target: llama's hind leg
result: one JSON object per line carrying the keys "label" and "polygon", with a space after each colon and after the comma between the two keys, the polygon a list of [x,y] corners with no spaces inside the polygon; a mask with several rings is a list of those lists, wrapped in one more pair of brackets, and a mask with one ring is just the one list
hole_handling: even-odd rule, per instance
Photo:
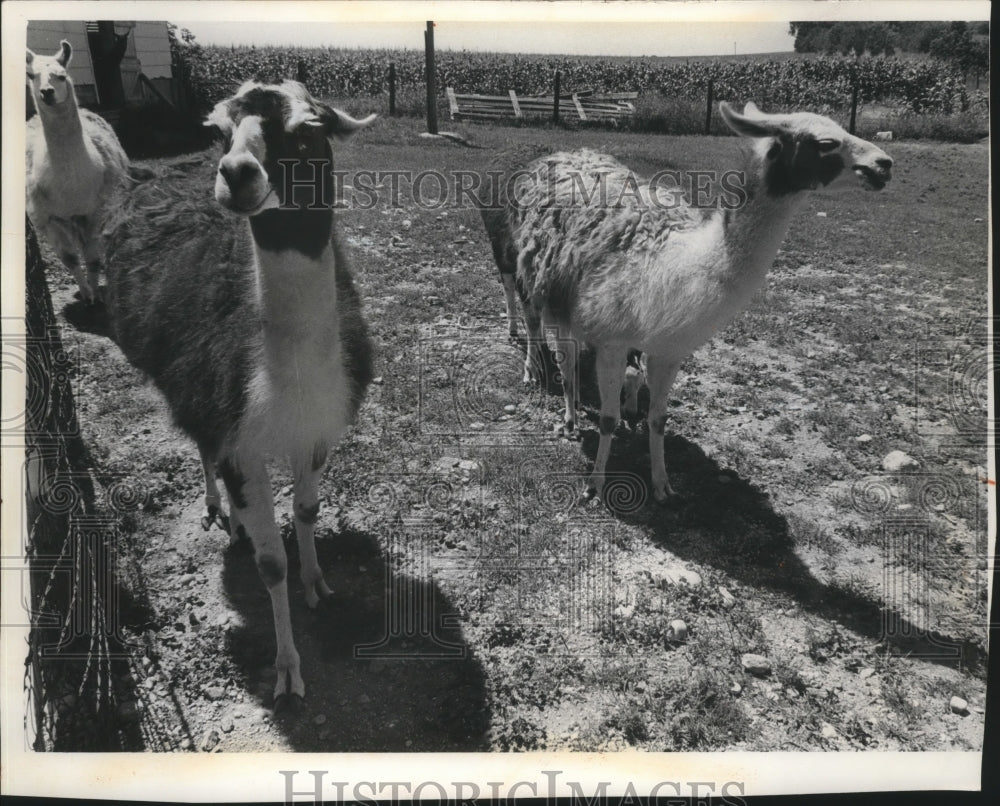
{"label": "llama's hind leg", "polygon": [[609,457],[613,436],[620,418],[620,398],[627,350],[623,348],[602,347],[596,357],[596,365],[601,404],[599,427],[600,436],[598,449],[593,470],[587,485],[587,496],[599,496],[603,489],[607,461]]}
{"label": "llama's hind leg", "polygon": [[246,531],[253,544],[257,570],[267,589],[271,599],[277,646],[275,666],[277,678],[274,690],[274,708],[276,712],[287,708],[296,709],[300,706],[305,690],[300,668],[300,658],[294,644],[287,587],[287,558],[274,517],[274,506],[270,484],[263,456],[240,456],[238,462],[235,456],[221,457],[218,466],[232,503],[232,514]]}
{"label": "llama's hind leg", "polygon": [[679,368],[679,363],[650,355],[647,359],[646,374],[650,397],[648,417],[652,493],[657,502],[664,503],[676,494],[669,483],[665,465],[664,452],[664,434],[667,408],[669,404],[668,395]]}
{"label": "llama's hind leg", "polygon": [[522,307],[527,334],[527,345],[522,382],[526,384],[537,383],[544,383],[545,373],[545,367],[544,354],[542,349],[543,339],[540,314],[529,302],[523,302]]}
{"label": "llama's hind leg", "polygon": [[317,557],[314,538],[315,525],[320,507],[318,487],[326,462],[327,446],[323,443],[317,443],[311,450],[292,457],[294,475],[293,502],[295,525],[300,557],[300,574],[304,587],[307,605],[314,609],[320,600],[331,596],[331,591],[325,582]]}
{"label": "llama's hind leg", "polygon": [[206,531],[210,530],[213,524],[217,524],[231,535],[231,545],[235,536],[231,528],[231,524],[228,517],[222,509],[220,492],[217,484],[215,460],[199,447],[205,485],[205,511],[202,516],[201,521],[202,528]]}
{"label": "llama's hind leg", "polygon": [[577,374],[578,350],[579,345],[566,326],[555,325],[555,358],[561,378],[564,392],[565,406],[564,421],[561,433],[565,436],[574,436],[576,432],[576,417],[579,404]]}
{"label": "llama's hind leg", "polygon": [[515,278],[514,274],[501,272],[500,277],[503,286],[505,298],[506,316],[509,336],[514,340],[517,336],[517,312],[516,297]]}

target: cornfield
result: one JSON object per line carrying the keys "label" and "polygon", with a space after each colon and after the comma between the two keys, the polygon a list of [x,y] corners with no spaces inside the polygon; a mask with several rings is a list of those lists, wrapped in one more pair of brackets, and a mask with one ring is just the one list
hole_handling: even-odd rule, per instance
{"label": "cornfield", "polygon": [[[751,99],[769,109],[796,108],[823,111],[845,106],[856,82],[863,103],[890,103],[910,112],[948,114],[967,110],[973,102],[957,69],[938,61],[915,62],[886,57],[856,59],[845,57],[775,60],[667,62],[655,59],[620,59],[536,56],[440,51],[436,54],[437,84],[442,94],[445,86],[461,93],[505,94],[510,90],[527,95],[551,93],[554,72],[561,71],[563,90],[592,89],[598,92],[630,92],[689,100],[703,99],[711,78],[716,99],[740,103]],[[349,98],[378,96],[388,92],[388,64],[396,64],[397,91],[418,90],[425,85],[425,59],[420,51],[349,50],[326,48],[197,46],[179,49],[195,100],[206,109],[247,79],[270,81],[305,75],[311,91],[321,97]]]}

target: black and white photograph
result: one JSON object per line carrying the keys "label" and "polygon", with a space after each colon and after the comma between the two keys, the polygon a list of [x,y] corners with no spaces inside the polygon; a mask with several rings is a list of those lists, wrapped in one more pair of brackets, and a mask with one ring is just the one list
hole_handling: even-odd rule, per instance
{"label": "black and white photograph", "polygon": [[[979,789],[986,717],[995,497],[989,186],[990,4],[868,3],[7,3],[3,4],[3,786],[6,794],[136,798],[139,775],[163,777],[162,797],[302,801],[425,798],[712,796],[733,804],[752,794],[893,789]],[[212,778],[241,778],[221,795]]]}

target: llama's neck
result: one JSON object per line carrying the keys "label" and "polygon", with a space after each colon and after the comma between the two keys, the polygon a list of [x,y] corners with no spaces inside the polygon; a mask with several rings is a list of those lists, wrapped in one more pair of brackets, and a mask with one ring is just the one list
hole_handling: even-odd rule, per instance
{"label": "llama's neck", "polygon": [[778,196],[768,193],[763,175],[748,172],[745,190],[747,194],[745,203],[735,209],[721,211],[715,218],[720,227],[724,250],[733,278],[756,284],[762,283],[788,231],[792,219],[802,200],[802,193],[795,193]]}
{"label": "llama's neck", "polygon": [[[273,251],[254,238],[258,301],[262,334],[262,353],[252,381],[243,438],[269,451],[308,450],[319,442],[329,443],[339,437],[349,421],[349,408],[345,403],[348,387],[344,375],[336,281],[337,251],[330,242],[316,255],[296,249]],[[293,219],[301,213],[281,212],[284,217]]]}
{"label": "llama's neck", "polygon": [[46,105],[35,94],[34,98],[36,110],[41,121],[47,148],[52,158],[58,160],[63,157],[74,160],[85,147],[82,124],[75,94],[71,89],[65,101],[53,106]]}
{"label": "llama's neck", "polygon": [[[257,268],[257,285],[267,361],[277,371],[282,371],[292,355],[332,349],[339,339],[335,274],[336,252],[331,244],[332,218],[330,211],[325,211],[327,220],[325,228],[311,214],[317,211],[265,211],[251,220]],[[278,243],[286,243],[296,234],[300,237],[300,245],[275,248]],[[270,214],[277,220],[260,224],[259,220]],[[321,247],[318,240],[322,231],[327,234]]]}
{"label": "llama's neck", "polygon": [[763,174],[750,172],[757,167],[753,162],[747,172],[746,201],[736,209],[722,210],[708,217],[700,227],[671,234],[658,261],[658,280],[651,286],[643,286],[642,297],[633,300],[629,307],[643,312],[639,318],[641,343],[635,340],[635,334],[624,334],[622,340],[635,347],[662,354],[682,356],[702,343],[746,307],[755,292],[762,286],[787,231],[801,194],[778,196],[767,193]]}

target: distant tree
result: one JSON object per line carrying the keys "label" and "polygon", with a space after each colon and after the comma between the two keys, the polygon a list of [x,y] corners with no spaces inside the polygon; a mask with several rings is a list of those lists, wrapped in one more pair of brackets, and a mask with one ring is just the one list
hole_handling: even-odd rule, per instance
{"label": "distant tree", "polygon": [[791,22],[789,28],[789,33],[795,37],[794,49],[798,52],[813,52],[850,54],[849,53],[880,55],[891,55],[896,51],[898,31],[887,23],[849,22]]}
{"label": "distant tree", "polygon": [[827,47],[829,32],[834,23],[826,22],[804,21],[806,22],[791,22],[789,26],[789,34],[795,37],[794,46],[795,51],[800,53],[825,52]]}
{"label": "distant tree", "polygon": [[966,22],[956,21],[947,24],[936,31],[936,35],[930,38],[927,44],[927,52],[934,58],[953,64],[966,76],[970,73],[978,73],[989,69],[989,53],[988,38],[978,38],[973,36],[973,29]]}

